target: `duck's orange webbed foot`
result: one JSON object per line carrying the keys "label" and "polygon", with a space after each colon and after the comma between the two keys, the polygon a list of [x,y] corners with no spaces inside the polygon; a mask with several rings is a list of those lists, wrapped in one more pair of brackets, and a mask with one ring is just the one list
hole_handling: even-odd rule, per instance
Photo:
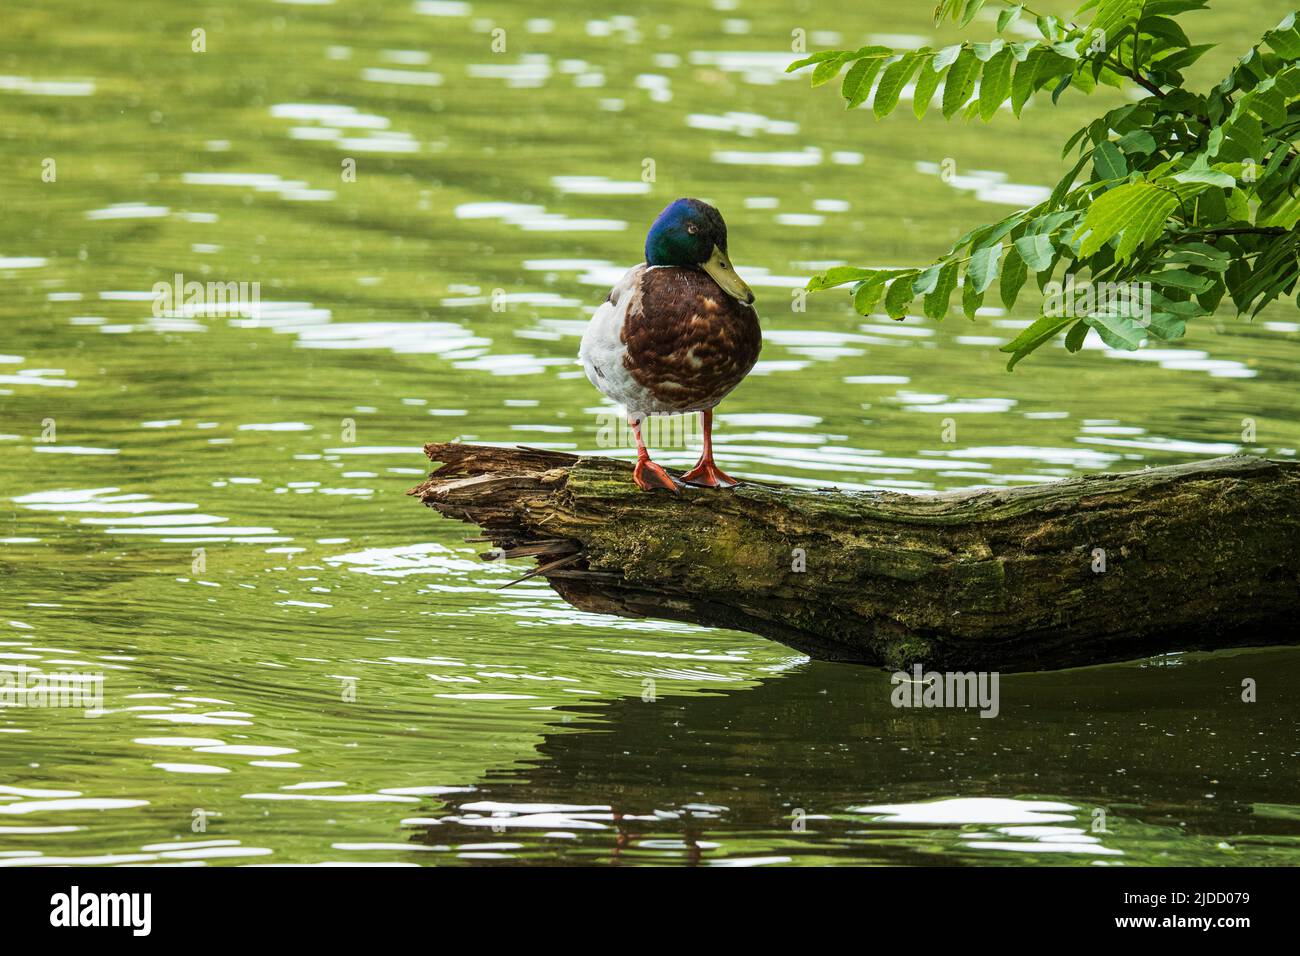
{"label": "duck's orange webbed foot", "polygon": [[731,477],[724,472],[710,459],[703,459],[690,471],[682,476],[682,482],[703,487],[718,488],[730,488],[738,485],[739,481]]}
{"label": "duck's orange webbed foot", "polygon": [[678,484],[661,466],[647,458],[639,458],[635,466],[633,476],[635,482],[642,490],[667,489],[675,494],[679,493]]}
{"label": "duck's orange webbed foot", "polygon": [[702,454],[696,466],[682,477],[683,482],[702,487],[717,488],[733,488],[740,483],[718,468],[713,459],[712,442],[712,426],[713,414],[711,408],[702,410],[703,440]]}

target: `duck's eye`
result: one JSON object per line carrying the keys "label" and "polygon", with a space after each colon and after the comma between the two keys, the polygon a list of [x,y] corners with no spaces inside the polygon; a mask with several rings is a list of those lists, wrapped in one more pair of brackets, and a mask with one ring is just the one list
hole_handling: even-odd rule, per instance
{"label": "duck's eye", "polygon": [[687,224],[686,229],[689,235],[694,235],[698,233],[698,227],[693,224]]}

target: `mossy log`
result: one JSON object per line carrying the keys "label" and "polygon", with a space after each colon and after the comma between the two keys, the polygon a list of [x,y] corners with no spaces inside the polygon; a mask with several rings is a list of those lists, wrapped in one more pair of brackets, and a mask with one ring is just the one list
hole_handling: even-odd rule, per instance
{"label": "mossy log", "polygon": [[584,611],[668,619],[759,633],[818,659],[907,668],[1020,671],[1093,664],[1173,651],[1300,642],[1300,463],[1240,456],[1119,474],[1094,475],[1047,484],[922,495],[801,489],[751,481],[729,490],[640,491],[626,462],[538,449],[429,443],[424,452],[441,466],[410,493],[444,515],[478,525],[494,547],[485,558],[534,557],[540,573],[565,600]]}

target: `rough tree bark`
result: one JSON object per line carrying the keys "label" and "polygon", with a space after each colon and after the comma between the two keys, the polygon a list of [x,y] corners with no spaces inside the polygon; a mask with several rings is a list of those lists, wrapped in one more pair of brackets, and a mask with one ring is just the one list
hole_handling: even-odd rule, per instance
{"label": "rough tree bark", "polygon": [[583,610],[633,617],[656,617],[743,630],[771,638],[816,658],[902,668],[1036,670],[1099,663],[1170,651],[1300,642],[1300,463],[1238,457],[1004,489],[959,491],[930,495],[798,489],[750,481],[731,491],[642,492],[633,483],[628,462],[524,448],[429,443],[424,451],[443,466],[410,492],[444,515],[481,526],[494,548],[485,558],[535,557],[540,572],[566,601]]}

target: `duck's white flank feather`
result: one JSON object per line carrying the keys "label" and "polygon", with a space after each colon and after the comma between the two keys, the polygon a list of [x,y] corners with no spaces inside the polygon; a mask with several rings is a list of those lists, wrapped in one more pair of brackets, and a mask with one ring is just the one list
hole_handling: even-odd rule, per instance
{"label": "duck's white flank feather", "polygon": [[640,418],[647,414],[666,414],[677,410],[664,407],[631,376],[624,362],[627,350],[622,340],[622,330],[627,316],[634,306],[639,306],[641,277],[649,267],[643,263],[629,270],[613,288],[609,299],[596,310],[582,338],[579,356],[588,378],[598,390],[615,402],[625,407],[630,417]]}

